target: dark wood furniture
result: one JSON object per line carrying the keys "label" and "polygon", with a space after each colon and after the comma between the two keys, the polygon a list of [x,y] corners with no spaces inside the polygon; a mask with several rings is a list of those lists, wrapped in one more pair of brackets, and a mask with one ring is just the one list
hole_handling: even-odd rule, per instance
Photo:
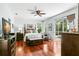
{"label": "dark wood furniture", "polygon": [[48,34],[44,34],[43,39],[44,37],[44,41],[48,41],[49,39]]}
{"label": "dark wood furniture", "polygon": [[20,32],[16,33],[16,39],[17,41],[22,40],[23,40],[24,35],[22,34],[24,33],[18,33]]}
{"label": "dark wood furniture", "polygon": [[79,56],[79,33],[62,33],[61,48],[61,55],[64,56]]}
{"label": "dark wood furniture", "polygon": [[79,3],[78,5],[78,33],[79,31]]}
{"label": "dark wood furniture", "polygon": [[0,39],[0,56],[14,56],[16,51],[16,43],[15,45],[16,42],[15,35],[16,34],[12,33],[10,35],[9,33],[9,38],[4,39],[6,38],[4,38]]}

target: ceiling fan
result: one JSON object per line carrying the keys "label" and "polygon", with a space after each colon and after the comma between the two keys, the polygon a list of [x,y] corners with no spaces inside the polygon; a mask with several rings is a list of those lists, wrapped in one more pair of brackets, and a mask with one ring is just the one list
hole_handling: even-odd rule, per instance
{"label": "ceiling fan", "polygon": [[47,14],[43,12],[39,9],[36,8],[38,7],[34,7],[34,9],[29,9],[27,10],[32,12],[30,13],[35,15],[34,16],[40,15],[38,16],[42,17],[40,16]]}

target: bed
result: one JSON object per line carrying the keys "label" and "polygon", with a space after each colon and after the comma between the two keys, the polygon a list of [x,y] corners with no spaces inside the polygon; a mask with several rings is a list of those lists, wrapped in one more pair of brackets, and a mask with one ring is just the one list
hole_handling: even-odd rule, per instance
{"label": "bed", "polygon": [[43,44],[43,34],[39,33],[27,33],[29,34],[25,34],[24,38],[24,42],[28,45],[32,46],[35,45]]}

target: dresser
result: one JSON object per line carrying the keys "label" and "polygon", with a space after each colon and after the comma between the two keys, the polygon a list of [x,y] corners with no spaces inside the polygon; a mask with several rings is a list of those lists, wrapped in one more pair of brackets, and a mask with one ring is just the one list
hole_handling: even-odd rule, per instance
{"label": "dresser", "polygon": [[0,56],[15,56],[16,48],[16,42],[15,35],[16,34],[12,33],[8,36],[10,37],[6,39],[2,38],[0,38]]}
{"label": "dresser", "polygon": [[64,56],[79,56],[79,33],[71,33],[66,32],[62,33],[61,48],[61,55]]}

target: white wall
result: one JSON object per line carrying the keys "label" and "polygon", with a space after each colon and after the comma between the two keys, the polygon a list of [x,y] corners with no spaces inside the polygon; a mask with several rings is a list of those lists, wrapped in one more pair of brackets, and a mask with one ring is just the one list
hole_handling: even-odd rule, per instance
{"label": "white wall", "polygon": [[[11,9],[10,8],[7,3],[0,3],[0,18],[4,17],[7,21],[9,17],[10,20],[11,18],[11,23],[14,23],[14,20]],[[14,32],[13,28],[12,30],[11,28],[11,32]],[[11,27],[12,27],[12,26],[11,25]]]}
{"label": "white wall", "polygon": [[[44,30],[46,26],[46,32],[49,34],[50,38],[55,38],[55,24],[56,20],[62,17],[75,13],[75,20],[74,20],[76,25],[77,31],[78,29],[78,7],[76,6],[68,10],[57,15],[53,16],[49,18],[43,22]],[[52,23],[52,31],[48,31],[48,24],[49,24]]]}
{"label": "white wall", "polygon": [[3,17],[7,19],[11,14],[10,10],[8,6],[9,5],[4,3],[3,5],[3,3],[1,4],[0,2],[0,17]]}

